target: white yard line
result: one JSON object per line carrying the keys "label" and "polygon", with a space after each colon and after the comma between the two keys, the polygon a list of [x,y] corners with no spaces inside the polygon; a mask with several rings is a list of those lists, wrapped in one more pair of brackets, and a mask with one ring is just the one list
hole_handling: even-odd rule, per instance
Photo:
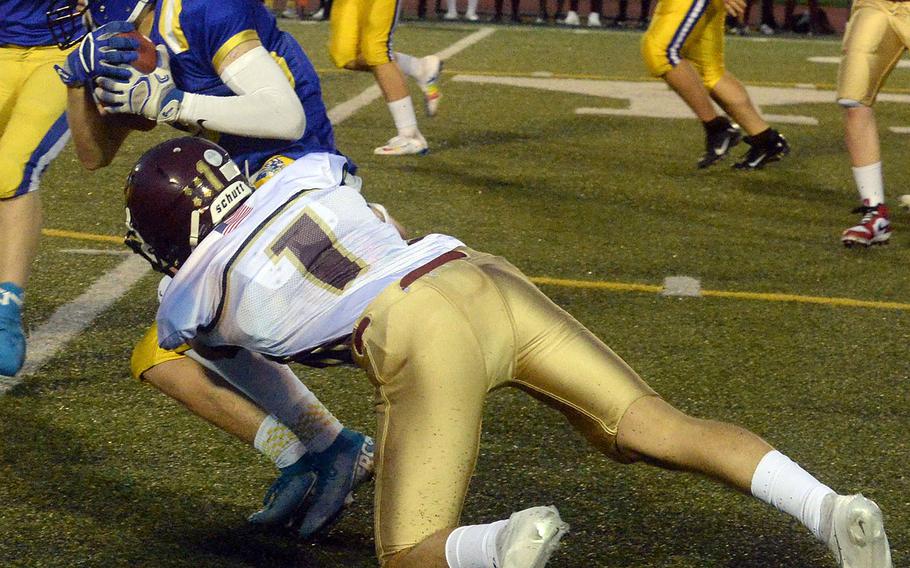
{"label": "white yard line", "polygon": [[151,269],[144,259],[134,255],[124,260],[114,268],[106,273],[77,298],[57,309],[47,320],[31,333],[28,339],[28,350],[26,363],[21,371],[16,377],[8,378],[0,377],[0,396],[17,385],[28,375],[37,371],[70,341],[90,325],[94,319],[116,302],[139,280]]}
{"label": "white yard line", "polygon": [[[37,371],[52,358],[70,341],[89,326],[97,317],[112,305],[150,270],[146,261],[137,256],[131,256],[99,279],[79,297],[57,309],[52,316],[29,335],[27,359],[23,368],[16,377],[0,377],[0,396],[15,387],[27,376]],[[327,114],[334,126],[339,124],[382,95],[379,88],[374,85],[358,95],[332,108]],[[451,57],[495,33],[495,28],[481,28],[435,54],[443,60]],[[99,254],[95,251],[70,250],[66,252],[81,254]]]}
{"label": "white yard line", "polygon": [[[337,125],[348,119],[359,110],[381,97],[381,92],[378,86],[374,84],[366,89],[358,95],[330,109],[327,114],[332,124]],[[446,60],[486,38],[495,32],[497,28],[485,27],[457,41],[451,45],[435,54],[442,60]]]}

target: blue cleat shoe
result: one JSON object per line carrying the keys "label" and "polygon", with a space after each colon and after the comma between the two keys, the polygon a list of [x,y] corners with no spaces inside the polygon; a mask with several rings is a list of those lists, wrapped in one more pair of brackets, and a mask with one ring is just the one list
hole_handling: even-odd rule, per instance
{"label": "blue cleat shoe", "polygon": [[21,315],[23,290],[18,286],[10,282],[0,283],[0,376],[14,376],[22,367],[24,363],[26,350],[26,344]]}
{"label": "blue cleat shoe", "polygon": [[310,538],[329,527],[340,517],[344,508],[353,502],[353,490],[373,477],[373,463],[374,443],[371,437],[344,428],[331,446],[321,453],[307,457],[318,476],[317,482],[298,528],[298,535],[305,539]]}
{"label": "blue cleat shoe", "polygon": [[316,485],[317,475],[309,469],[309,464],[304,456],[290,466],[282,468],[279,476],[267,491],[263,501],[263,508],[247,517],[249,523],[266,527],[290,529],[301,516],[305,503]]}

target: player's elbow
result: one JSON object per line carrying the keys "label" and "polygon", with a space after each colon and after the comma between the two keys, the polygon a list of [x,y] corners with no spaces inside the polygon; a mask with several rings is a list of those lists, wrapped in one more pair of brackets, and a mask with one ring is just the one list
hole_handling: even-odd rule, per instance
{"label": "player's elbow", "polygon": [[92,171],[96,171],[109,165],[112,161],[113,157],[99,152],[79,151],[78,146],[76,152],[79,160],[85,169]]}
{"label": "player's elbow", "polygon": [[306,128],[306,115],[302,105],[296,97],[282,104],[282,112],[280,112],[280,119],[275,123],[278,128],[278,132],[275,138],[287,140],[299,140],[303,135]]}

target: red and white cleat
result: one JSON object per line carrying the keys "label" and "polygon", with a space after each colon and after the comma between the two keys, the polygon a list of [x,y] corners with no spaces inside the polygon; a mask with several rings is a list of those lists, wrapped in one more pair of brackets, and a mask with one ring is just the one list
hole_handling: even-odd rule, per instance
{"label": "red and white cleat", "polygon": [[845,247],[850,247],[857,245],[867,246],[887,244],[891,234],[891,228],[888,209],[883,203],[875,206],[862,206],[853,210],[854,213],[862,213],[863,216],[859,224],[849,228],[843,232],[841,240]]}

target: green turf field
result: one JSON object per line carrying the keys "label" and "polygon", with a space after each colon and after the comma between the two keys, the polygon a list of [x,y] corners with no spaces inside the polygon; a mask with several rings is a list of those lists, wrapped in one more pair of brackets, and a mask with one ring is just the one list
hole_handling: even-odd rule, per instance
{"label": "green turf field", "polygon": [[[545,291],[603,338],[671,402],[696,415],[734,421],[755,430],[840,492],[863,491],[884,509],[896,567],[910,564],[910,393],[910,364],[905,352],[910,338],[910,215],[895,211],[892,245],[868,250],[844,250],[837,238],[858,216],[848,213],[857,201],[841,136],[841,114],[833,102],[764,106],[765,113],[813,117],[818,125],[780,124],[794,149],[787,161],[753,173],[693,169],[703,141],[695,120],[575,114],[576,107],[625,108],[627,101],[559,90],[571,80],[640,82],[642,90],[653,86],[639,60],[637,34],[504,27],[447,61],[440,116],[419,120],[433,151],[425,158],[378,158],[370,152],[393,133],[385,104],[376,100],[337,126],[337,144],[359,163],[369,199],[384,203],[413,233],[450,232],[476,248],[505,255],[531,276],[616,284],[612,289],[545,284]],[[148,275],[47,364],[0,400],[0,566],[246,567],[250,566],[373,567],[371,496],[368,490],[329,536],[313,544],[254,532],[244,524],[276,473],[267,461],[152,390],[128,380],[129,351],[154,316],[156,277]],[[803,568],[833,566],[826,552],[796,523],[757,502],[693,477],[640,466],[619,466],[593,453],[559,416],[518,392],[498,391],[489,398],[479,463],[466,504],[464,522],[487,522],[534,504],[556,504],[573,529],[550,565],[556,567]],[[141,150],[175,132],[163,129],[134,137],[111,168],[85,173],[69,148],[54,162],[42,184],[48,229],[117,236],[123,232],[122,180]],[[126,250],[109,242],[47,236],[35,266],[25,313],[33,330],[125,257],[75,254],[70,249]],[[806,62],[807,56],[837,57],[835,41],[729,39],[727,66],[751,85],[792,89],[796,84],[832,89],[837,65]],[[371,389],[361,373],[303,370],[306,381],[348,426],[372,432]],[[371,77],[332,70],[325,52],[327,25],[290,25],[320,70],[329,109],[371,86]],[[905,136],[888,132],[889,126],[910,126],[907,102],[881,102],[878,109],[889,197],[910,187]],[[396,36],[396,48],[418,55],[442,50],[480,28],[404,25]],[[666,298],[653,291],[668,276],[694,276],[705,290],[771,294],[758,299],[743,297]],[[898,68],[888,82],[888,94],[910,94],[910,71]],[[502,84],[506,77],[552,79],[553,91]],[[868,307],[848,307],[831,298],[866,300]],[[623,284],[648,285],[637,291],[624,291]],[[467,75],[501,83],[465,81]]]}

